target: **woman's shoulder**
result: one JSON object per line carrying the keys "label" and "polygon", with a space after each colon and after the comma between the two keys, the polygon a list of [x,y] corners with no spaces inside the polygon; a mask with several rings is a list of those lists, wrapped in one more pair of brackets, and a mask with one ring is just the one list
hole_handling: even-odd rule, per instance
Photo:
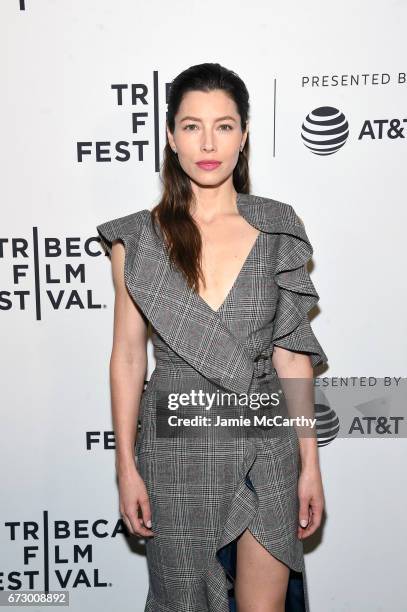
{"label": "woman's shoulder", "polygon": [[137,238],[141,232],[151,213],[147,208],[139,211],[137,211],[101,222],[96,227],[102,246],[109,256],[110,255],[112,242],[119,239],[126,243],[126,238]]}
{"label": "woman's shoulder", "polygon": [[121,231],[130,231],[133,229],[138,227],[143,224],[150,214],[149,210],[145,209],[143,210],[137,211],[101,222],[97,226],[98,232],[100,228],[101,229],[112,228],[116,228]]}
{"label": "woman's shoulder", "polygon": [[255,221],[259,223],[266,229],[281,229],[282,230],[292,228],[299,231],[304,230],[304,223],[298,215],[293,205],[286,202],[269,197],[252,194],[239,194],[238,199],[238,204],[242,212]]}

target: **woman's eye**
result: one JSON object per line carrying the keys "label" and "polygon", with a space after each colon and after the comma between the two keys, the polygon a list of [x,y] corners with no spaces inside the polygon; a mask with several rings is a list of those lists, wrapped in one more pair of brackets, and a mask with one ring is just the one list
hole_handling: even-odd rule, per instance
{"label": "woman's eye", "polygon": [[[220,131],[228,131],[233,130],[233,126],[232,126],[228,124],[223,124],[218,127],[222,130]],[[187,131],[195,131],[194,128],[198,128],[198,125],[196,124],[189,124],[185,126],[184,127],[183,129]]]}

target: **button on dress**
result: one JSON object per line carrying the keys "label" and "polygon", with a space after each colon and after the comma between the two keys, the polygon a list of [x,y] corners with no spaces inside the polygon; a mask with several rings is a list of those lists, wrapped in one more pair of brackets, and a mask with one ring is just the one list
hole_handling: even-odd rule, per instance
{"label": "button on dress", "polygon": [[[96,227],[105,251],[110,256],[112,241],[120,239],[125,245],[124,278],[129,293],[151,324],[156,365],[141,399],[139,415],[140,427],[136,442],[136,454],[139,473],[145,482],[151,505],[153,537],[145,538],[149,583],[145,612],[230,612],[235,610],[233,587],[236,574],[236,540],[247,528],[264,547],[291,569],[286,602],[286,612],[310,612],[302,542],[297,536],[299,506],[297,485],[300,468],[299,442],[294,428],[283,428],[275,436],[273,427],[257,427],[254,436],[231,427],[204,426],[196,428],[163,427],[170,413],[166,401],[169,395],[201,390],[209,394],[224,392],[234,397],[276,390],[278,377],[271,361],[274,345],[309,354],[314,367],[328,359],[314,334],[307,313],[320,299],[305,267],[313,252],[303,224],[291,205],[267,198],[237,193],[238,211],[259,233],[231,289],[218,310],[212,309],[187,283],[181,272],[170,263],[159,228],[154,227],[149,209],[143,210],[102,223]],[[209,416],[207,406],[187,406],[182,415]],[[239,413],[239,405],[226,413]]]}

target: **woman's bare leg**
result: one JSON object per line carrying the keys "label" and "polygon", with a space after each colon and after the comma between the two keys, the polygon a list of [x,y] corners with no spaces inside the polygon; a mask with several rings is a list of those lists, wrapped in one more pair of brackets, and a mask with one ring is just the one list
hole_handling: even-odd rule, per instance
{"label": "woman's bare leg", "polygon": [[234,589],[237,608],[237,612],[285,612],[285,601],[289,576],[289,567],[274,557],[257,541],[247,528],[237,540],[237,560],[236,577]]}

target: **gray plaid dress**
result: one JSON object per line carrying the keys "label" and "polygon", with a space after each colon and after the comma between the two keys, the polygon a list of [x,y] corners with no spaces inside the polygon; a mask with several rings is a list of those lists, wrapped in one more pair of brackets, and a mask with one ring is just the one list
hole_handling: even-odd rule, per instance
{"label": "gray plaid dress", "polygon": [[[141,399],[136,450],[138,469],[146,485],[151,505],[153,537],[146,539],[149,586],[145,612],[229,612],[234,609],[233,587],[236,569],[236,540],[246,528],[273,555],[291,568],[286,610],[309,610],[302,541],[297,538],[299,504],[297,490],[300,463],[298,437],[292,427],[277,436],[271,434],[273,427],[257,427],[255,437],[245,433],[236,434],[236,428],[218,427],[182,428],[162,428],[170,412],[165,402],[169,394],[202,390],[208,393],[227,392],[238,395],[275,390],[277,373],[270,363],[274,345],[309,354],[314,366],[328,360],[310,326],[308,312],[320,299],[305,266],[313,251],[303,225],[291,205],[266,198],[238,193],[237,204],[240,214],[260,232],[231,290],[217,312],[189,287],[182,274],[170,263],[159,228],[154,233],[150,211],[144,210],[102,223],[97,228],[104,251],[110,256],[112,242],[118,238],[124,243],[126,252],[124,274],[129,293],[151,324],[156,366]],[[209,413],[203,406],[187,406],[183,414],[203,416]]]}

